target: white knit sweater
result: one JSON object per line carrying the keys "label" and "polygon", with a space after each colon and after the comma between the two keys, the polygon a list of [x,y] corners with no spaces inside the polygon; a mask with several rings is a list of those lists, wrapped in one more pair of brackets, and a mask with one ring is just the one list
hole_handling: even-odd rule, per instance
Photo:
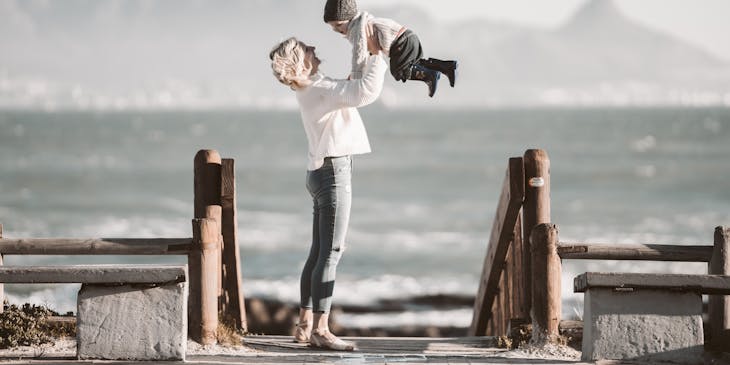
{"label": "white knit sweater", "polygon": [[376,18],[364,11],[361,11],[349,22],[346,37],[353,46],[352,55],[352,63],[351,78],[357,79],[362,77],[362,71],[369,54],[367,45],[366,28],[369,23],[373,25],[373,29],[378,39],[378,44],[382,48],[386,55],[389,55],[391,45],[395,39],[403,30],[403,26],[392,19],[382,18]]}
{"label": "white knit sweater", "polygon": [[379,96],[382,90],[387,65],[381,56],[371,56],[366,59],[364,67],[364,74],[361,79],[343,80],[337,80],[318,74],[312,76],[310,85],[302,89],[297,90],[296,95],[300,108],[301,116],[308,142],[308,171],[316,170],[322,166],[325,158],[367,153],[371,151],[369,142],[363,122],[356,108],[373,103]]}

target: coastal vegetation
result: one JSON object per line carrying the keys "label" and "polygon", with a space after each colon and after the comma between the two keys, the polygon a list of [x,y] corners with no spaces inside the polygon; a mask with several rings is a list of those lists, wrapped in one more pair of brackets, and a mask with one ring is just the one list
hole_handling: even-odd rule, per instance
{"label": "coastal vegetation", "polygon": [[16,305],[8,305],[4,303],[4,310],[0,315],[0,348],[5,349],[20,346],[35,346],[45,344],[53,343],[55,339],[64,337],[75,336],[75,321],[56,321],[50,320],[54,317],[58,317],[60,314],[50,309],[45,306],[26,303],[20,306]]}

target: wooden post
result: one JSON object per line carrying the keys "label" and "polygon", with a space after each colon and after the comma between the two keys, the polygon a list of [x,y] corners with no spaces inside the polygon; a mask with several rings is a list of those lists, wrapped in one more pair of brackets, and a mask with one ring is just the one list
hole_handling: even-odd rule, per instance
{"label": "wooden post", "polygon": [[222,222],[222,207],[219,205],[210,205],[206,207],[205,218],[211,219],[215,220],[218,228],[218,240],[221,246],[219,249],[219,254],[216,261],[216,267],[214,271],[215,275],[215,284],[217,289],[216,298],[218,311],[220,311],[222,300],[222,256],[223,244],[222,235],[220,230]]}
{"label": "wooden post", "polygon": [[[4,284],[0,282],[0,313],[4,313],[4,297],[5,299],[4,292]],[[0,224],[0,239],[4,238],[3,237],[3,227],[1,223]],[[1,253],[0,255],[0,266],[4,265],[3,259],[3,255]]]}
{"label": "wooden post", "polygon": [[189,309],[190,316],[189,331],[192,339],[204,345],[215,344],[218,324],[218,280],[220,249],[220,228],[217,220],[210,218],[194,218],[193,222],[193,243],[194,247],[189,255],[189,264],[200,268],[200,275],[190,276],[189,281],[191,293],[195,287],[195,292],[201,294],[196,296],[190,295],[190,303],[195,306]]}
{"label": "wooden post", "polygon": [[223,289],[221,313],[227,321],[232,321],[233,327],[246,333],[247,326],[241,276],[239,245],[237,239],[237,204],[235,176],[235,165],[233,159],[223,159],[221,167],[221,203],[222,207],[223,263],[222,273]]}
{"label": "wooden post", "polygon": [[[550,162],[546,151],[539,149],[530,149],[525,152],[524,157],[524,173],[525,193],[523,205],[523,218],[522,216],[523,232],[524,258],[523,264],[525,278],[532,278],[531,249],[530,234],[535,226],[542,223],[547,223],[551,222],[550,203]],[[528,279],[525,288],[525,302],[531,305],[533,302],[531,298],[532,294],[531,283]]]}
{"label": "wooden post", "polygon": [[[208,206],[220,205],[221,191],[221,158],[216,150],[199,150],[194,159],[194,218],[203,219],[208,217]],[[211,274],[205,272],[201,266],[202,260],[200,256],[201,249],[192,248],[188,261],[190,282],[189,289],[188,314],[189,334],[196,341],[203,341],[201,329],[203,322],[201,309],[202,301],[208,302],[212,300],[205,295],[212,295],[216,303],[216,324],[217,322],[217,305],[220,288],[212,294],[202,292],[202,282]],[[214,283],[219,288],[218,279],[220,271],[217,264],[214,270]],[[220,215],[218,220],[216,237],[220,237]],[[194,235],[197,225],[194,219],[193,224]],[[199,236],[198,243],[204,238]],[[193,245],[196,245],[194,236],[194,241]]]}
{"label": "wooden post", "polygon": [[547,342],[556,342],[559,335],[559,327],[561,312],[561,261],[557,252],[558,232],[555,225],[547,223],[536,225],[531,234],[532,250],[532,311],[531,309],[533,331],[532,342],[539,344]]}
{"label": "wooden post", "polygon": [[206,207],[210,205],[221,205],[221,158],[218,152],[214,150],[200,150],[196,155],[194,161],[194,218],[204,218]]}
{"label": "wooden post", "polygon": [[[730,349],[730,296],[716,295],[710,295],[708,298],[708,314],[710,348],[714,350]],[[720,226],[715,228],[714,239],[714,248],[712,257],[709,264],[708,274],[713,275],[730,275],[730,229]]]}

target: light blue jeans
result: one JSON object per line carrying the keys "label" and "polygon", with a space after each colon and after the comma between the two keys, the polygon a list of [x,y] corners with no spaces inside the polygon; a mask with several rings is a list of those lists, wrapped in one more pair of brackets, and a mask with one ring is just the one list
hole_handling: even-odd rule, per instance
{"label": "light blue jeans", "polygon": [[323,167],[313,171],[308,171],[306,185],[313,199],[313,226],[312,241],[309,255],[302,272],[300,283],[301,307],[316,312],[328,313],[331,307],[337,266],[345,247],[345,239],[349,222],[352,196],[351,187],[352,160],[350,156],[326,158]]}

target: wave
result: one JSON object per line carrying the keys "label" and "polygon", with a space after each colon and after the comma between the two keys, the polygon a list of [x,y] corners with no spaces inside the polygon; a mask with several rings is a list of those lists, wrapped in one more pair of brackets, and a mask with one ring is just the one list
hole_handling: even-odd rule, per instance
{"label": "wave", "polygon": [[21,305],[25,303],[29,303],[39,305],[43,305],[50,309],[62,314],[69,312],[76,312],[77,300],[77,294],[81,284],[32,285],[17,285],[5,284],[5,299],[10,304]]}
{"label": "wave", "polygon": [[[413,277],[397,275],[384,275],[370,278],[337,277],[334,295],[334,301],[339,304],[356,305],[375,305],[381,300],[406,298],[420,296],[441,294],[472,295],[476,293],[478,282],[462,277]],[[243,281],[245,296],[272,298],[285,302],[299,303],[299,277],[288,277],[283,279],[271,280],[261,279]]]}
{"label": "wave", "polygon": [[345,327],[352,328],[378,328],[401,327],[412,325],[446,327],[469,327],[471,323],[473,312],[473,308],[463,308],[461,309],[437,310],[407,311],[395,313],[380,313],[358,314],[336,313],[336,319],[337,323]]}

